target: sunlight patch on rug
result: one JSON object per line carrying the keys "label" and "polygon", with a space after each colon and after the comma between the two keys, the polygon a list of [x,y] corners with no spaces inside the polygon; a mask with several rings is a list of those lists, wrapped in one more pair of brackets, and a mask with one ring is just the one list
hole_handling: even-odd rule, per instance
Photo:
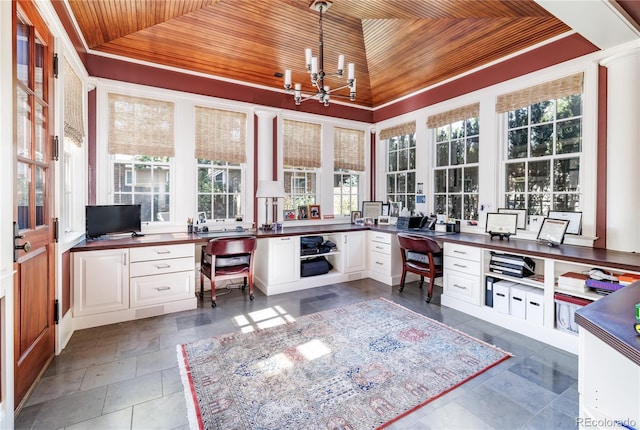
{"label": "sunlight patch on rug", "polygon": [[184,387],[191,429],[341,429],[373,429],[382,427],[428,403],[508,358],[510,354],[452,328],[384,299],[380,298],[304,316],[286,324],[246,333],[237,332],[177,346],[178,360]]}

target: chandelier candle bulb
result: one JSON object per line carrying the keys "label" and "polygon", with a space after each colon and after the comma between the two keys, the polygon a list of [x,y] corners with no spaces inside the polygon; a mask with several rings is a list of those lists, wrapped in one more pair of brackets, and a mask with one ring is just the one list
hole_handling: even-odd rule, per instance
{"label": "chandelier candle bulb", "polygon": [[311,64],[312,52],[311,48],[306,48],[305,51],[305,55],[307,71],[311,71]]}
{"label": "chandelier candle bulb", "polygon": [[318,62],[317,57],[313,56],[311,60],[311,72],[313,76],[317,75],[318,71]]}
{"label": "chandelier candle bulb", "polygon": [[355,67],[354,63],[349,63],[348,66],[348,79],[351,80],[355,78]]}
{"label": "chandelier candle bulb", "polygon": [[290,69],[286,69],[285,72],[285,88],[287,89],[291,88],[292,78]]}
{"label": "chandelier candle bulb", "polygon": [[338,60],[338,65],[337,72],[339,76],[342,76],[344,67],[344,62],[345,60],[344,55],[339,55]]}

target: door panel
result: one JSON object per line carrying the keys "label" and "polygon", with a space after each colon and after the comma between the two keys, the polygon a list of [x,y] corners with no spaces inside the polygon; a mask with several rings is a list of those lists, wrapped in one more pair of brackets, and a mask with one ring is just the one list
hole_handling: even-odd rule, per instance
{"label": "door panel", "polygon": [[53,196],[50,189],[54,166],[51,155],[53,112],[49,102],[53,100],[52,70],[53,66],[52,38],[34,6],[30,1],[19,0],[13,3],[14,21],[14,45],[16,62],[14,71],[15,97],[16,101],[14,140],[15,167],[14,198],[14,219],[18,227],[18,245],[30,244],[30,249],[19,250],[14,268],[16,273],[14,285],[14,332],[15,377],[14,392],[16,409],[20,409],[29,391],[55,354],[55,329],[54,312],[55,294],[54,285],[55,249],[53,237]]}

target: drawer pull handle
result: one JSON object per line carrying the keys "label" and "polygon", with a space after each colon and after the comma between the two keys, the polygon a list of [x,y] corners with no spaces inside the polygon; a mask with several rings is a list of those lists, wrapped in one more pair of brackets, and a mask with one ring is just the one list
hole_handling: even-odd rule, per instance
{"label": "drawer pull handle", "polygon": [[291,239],[290,237],[285,237],[287,238],[282,238],[279,240],[286,241],[287,241]]}
{"label": "drawer pull handle", "polygon": [[455,266],[453,267],[466,268],[468,267],[465,265],[463,265],[455,263],[453,265]]}
{"label": "drawer pull handle", "polygon": [[170,250],[164,249],[158,249],[154,251],[157,253],[155,254],[170,254],[171,252]]}
{"label": "drawer pull handle", "polygon": [[513,300],[518,301],[522,301],[522,298],[518,297],[512,297]]}
{"label": "drawer pull handle", "polygon": [[455,284],[453,284],[454,287],[459,288],[465,290],[468,288],[466,286],[462,286],[458,284],[453,283]]}
{"label": "drawer pull handle", "polygon": [[501,293],[496,293],[497,296],[502,297],[506,297],[505,294]]}
{"label": "drawer pull handle", "polygon": [[385,249],[381,246],[376,246],[376,249]]}
{"label": "drawer pull handle", "polygon": [[532,301],[531,301],[528,303],[534,306],[540,306],[540,304]]}
{"label": "drawer pull handle", "polygon": [[169,290],[172,288],[168,286],[164,286],[162,287],[156,287],[155,289],[158,291],[164,291]]}
{"label": "drawer pull handle", "polygon": [[384,263],[377,261],[376,260],[376,264],[379,265],[383,265]]}
{"label": "drawer pull handle", "polygon": [[467,253],[468,252],[456,250],[453,250],[454,254],[455,253],[466,255]]}
{"label": "drawer pull handle", "polygon": [[164,269],[172,267],[170,265],[165,263],[166,264],[157,264],[154,266],[158,269]]}
{"label": "drawer pull handle", "polygon": [[380,236],[375,236],[375,239],[383,240],[385,238]]}

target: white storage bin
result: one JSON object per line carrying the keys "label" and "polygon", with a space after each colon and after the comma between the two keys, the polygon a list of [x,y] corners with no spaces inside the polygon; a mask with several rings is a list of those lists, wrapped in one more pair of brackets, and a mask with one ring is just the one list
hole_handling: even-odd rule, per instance
{"label": "white storage bin", "polygon": [[526,320],[538,325],[543,325],[544,317],[544,308],[543,303],[544,291],[541,289],[533,287],[529,287],[526,292]]}
{"label": "white storage bin", "polygon": [[528,287],[524,285],[516,283],[510,287],[509,301],[510,305],[509,314],[517,318],[526,319],[526,305],[527,303],[526,294]]}
{"label": "white storage bin", "polygon": [[510,287],[517,283],[509,281],[504,280],[493,283],[493,308],[498,312],[506,314],[509,314]]}
{"label": "white storage bin", "polygon": [[559,293],[555,293],[556,321],[556,329],[578,334],[578,326],[575,320],[575,311],[580,308],[592,302],[591,301]]}

